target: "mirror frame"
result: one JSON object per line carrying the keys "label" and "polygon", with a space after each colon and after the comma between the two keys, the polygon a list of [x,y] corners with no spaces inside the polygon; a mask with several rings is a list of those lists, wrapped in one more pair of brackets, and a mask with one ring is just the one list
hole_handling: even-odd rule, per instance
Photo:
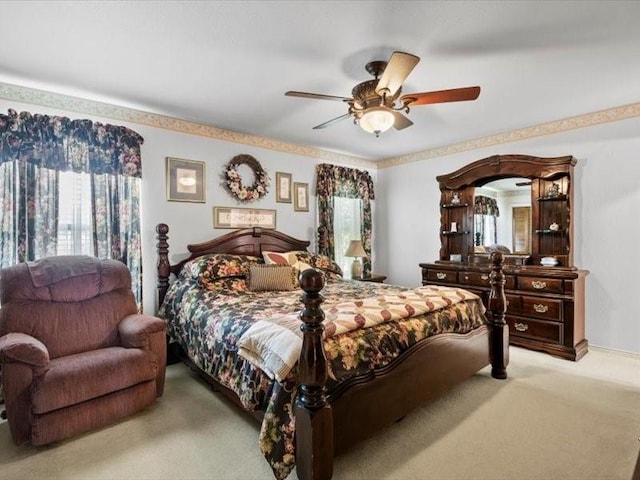
{"label": "mirror frame", "polygon": [[[440,207],[441,213],[441,225],[440,234],[441,240],[440,261],[450,261],[452,255],[461,255],[463,262],[476,262],[473,239],[474,189],[492,181],[504,178],[516,177],[527,178],[532,181],[531,196],[532,217],[531,246],[531,255],[527,258],[514,255],[514,264],[540,265],[540,259],[548,254],[550,237],[543,235],[549,232],[546,225],[549,216],[544,212],[555,203],[544,200],[563,199],[562,206],[555,207],[563,218],[564,223],[561,237],[555,237],[560,246],[554,246],[554,255],[558,260],[561,267],[573,267],[573,224],[570,211],[573,201],[573,192],[571,181],[577,160],[572,156],[552,157],[540,157],[517,154],[496,155],[473,162],[449,174],[436,177],[441,193]],[[457,212],[455,217],[460,229],[454,237],[449,230],[453,212]],[[559,194],[553,197],[549,196],[550,187],[557,185],[560,189]],[[456,193],[456,202],[452,203],[453,193]]]}

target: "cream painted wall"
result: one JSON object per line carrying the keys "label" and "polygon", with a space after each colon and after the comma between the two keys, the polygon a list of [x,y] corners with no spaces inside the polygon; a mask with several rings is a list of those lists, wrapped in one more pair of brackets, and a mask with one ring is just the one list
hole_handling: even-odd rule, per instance
{"label": "cream painted wall", "polygon": [[435,176],[448,173],[470,162],[496,154],[526,154],[544,156],[572,155],[578,159],[575,175],[575,193],[573,213],[575,239],[574,261],[577,266],[591,271],[586,280],[586,336],[592,345],[640,354],[640,314],[638,268],[640,261],[640,118],[613,123],[421,161],[390,168],[378,170],[376,232],[379,270],[388,273],[388,281],[404,285],[417,286],[421,280],[418,263],[437,259],[439,250],[439,191]]}
{"label": "cream painted wall", "polygon": [[[170,262],[175,263],[188,255],[186,244],[206,241],[230,231],[213,228],[213,206],[236,206],[273,209],[277,209],[277,229],[296,238],[311,240],[311,250],[315,251],[316,200],[315,193],[315,167],[321,160],[198,136],[56,109],[0,99],[0,111],[5,112],[10,108],[20,111],[53,115],[62,115],[71,118],[89,118],[95,121],[127,126],[142,135],[144,142],[142,149],[142,241],[143,263],[143,304],[145,313],[153,314],[157,310],[156,293],[156,225],[161,222],[169,224]],[[259,201],[241,205],[223,189],[222,166],[237,154],[249,154],[254,156],[268,172],[271,178],[271,187],[267,196]],[[167,156],[206,162],[206,203],[170,202],[166,200],[166,186],[165,165]],[[294,212],[293,204],[275,203],[275,175],[277,171],[291,173],[294,182],[304,182],[309,184],[309,212]],[[370,171],[375,182],[376,172]]]}

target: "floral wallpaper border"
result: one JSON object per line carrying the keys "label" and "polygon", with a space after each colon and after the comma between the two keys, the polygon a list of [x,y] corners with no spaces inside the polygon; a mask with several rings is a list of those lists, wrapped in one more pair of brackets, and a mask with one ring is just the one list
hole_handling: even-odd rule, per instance
{"label": "floral wallpaper border", "polygon": [[259,147],[314,158],[353,165],[371,169],[375,169],[376,162],[359,157],[347,155],[315,148],[227,130],[211,126],[183,120],[163,115],[81,98],[0,82],[0,98],[92,115],[135,123],[168,130],[213,138],[231,142]]}
{"label": "floral wallpaper border", "polygon": [[411,154],[383,160],[377,163],[377,168],[386,168],[423,160],[496,145],[519,141],[530,138],[544,136],[605,123],[610,123],[640,116],[640,102],[576,116],[488,136],[422,151]]}
{"label": "floral wallpaper border", "polygon": [[461,152],[543,136],[605,123],[609,123],[636,117],[640,117],[640,102],[589,113],[475,139],[416,152],[412,154],[375,161],[297,144],[288,143],[257,136],[250,135],[178,119],[162,115],[56,93],[0,82],[0,98],[104,117],[180,132],[197,135],[294,154],[371,169],[386,168]]}

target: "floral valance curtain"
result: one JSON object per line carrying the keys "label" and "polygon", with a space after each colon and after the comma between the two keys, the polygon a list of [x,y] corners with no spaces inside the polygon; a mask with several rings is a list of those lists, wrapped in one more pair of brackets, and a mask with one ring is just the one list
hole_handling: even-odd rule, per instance
{"label": "floral valance curtain", "polygon": [[334,197],[362,199],[361,240],[367,256],[363,261],[363,274],[368,274],[371,270],[371,253],[372,215],[371,202],[375,197],[372,178],[368,172],[341,166],[326,164],[321,164],[316,167],[317,178],[316,183],[316,192],[318,204],[319,225],[318,230],[318,252],[335,259],[334,222]]}
{"label": "floral valance curtain", "polygon": [[18,113],[11,108],[6,115],[0,115],[0,164],[10,161],[26,162],[35,166],[56,171],[70,171],[82,173],[121,175],[141,178],[140,146],[143,142],[143,138],[135,132],[125,127],[99,123],[88,120],[72,120],[66,117],[42,115],[25,112]]}
{"label": "floral valance curtain", "polygon": [[92,203],[92,230],[94,255],[101,258],[114,258],[126,264],[131,272],[134,293],[140,306],[142,301],[142,281],[140,234],[140,207],[141,162],[140,149],[143,139],[139,134],[125,127],[99,123],[88,120],[74,120],[64,117],[17,112],[11,109],[7,115],[0,115],[0,267],[56,254],[59,199],[59,172],[85,173],[90,175]]}
{"label": "floral valance curtain", "polygon": [[496,200],[492,198],[480,195],[475,197],[474,206],[474,214],[481,215],[489,215],[497,217],[499,216],[499,209]]}

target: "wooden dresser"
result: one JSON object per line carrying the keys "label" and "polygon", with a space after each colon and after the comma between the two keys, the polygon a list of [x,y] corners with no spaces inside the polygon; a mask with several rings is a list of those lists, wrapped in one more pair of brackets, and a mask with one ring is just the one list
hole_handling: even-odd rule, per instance
{"label": "wooden dresser", "polygon": [[[505,290],[507,301],[506,320],[509,326],[510,344],[546,352],[556,356],[576,361],[588,352],[588,343],[585,337],[584,298],[584,287],[587,271],[583,270],[558,268],[545,268],[534,266],[505,266]],[[457,286],[478,294],[488,307],[489,290],[489,266],[472,265],[442,261],[433,263],[421,263],[422,285],[433,284]]]}
{"label": "wooden dresser", "polygon": [[[505,261],[507,309],[506,320],[509,326],[510,343],[577,361],[588,351],[585,336],[585,281],[588,271],[579,269],[573,265],[574,230],[573,225],[573,171],[577,161],[573,156],[546,158],[523,155],[495,155],[469,164],[452,173],[436,177],[441,192],[440,205],[440,236],[441,244],[439,259],[432,263],[420,263],[423,284],[455,285],[479,293],[487,306],[489,287],[489,253],[491,248],[502,249]],[[487,222],[494,223],[494,231],[485,228]],[[506,181],[509,188],[502,190]]]}

